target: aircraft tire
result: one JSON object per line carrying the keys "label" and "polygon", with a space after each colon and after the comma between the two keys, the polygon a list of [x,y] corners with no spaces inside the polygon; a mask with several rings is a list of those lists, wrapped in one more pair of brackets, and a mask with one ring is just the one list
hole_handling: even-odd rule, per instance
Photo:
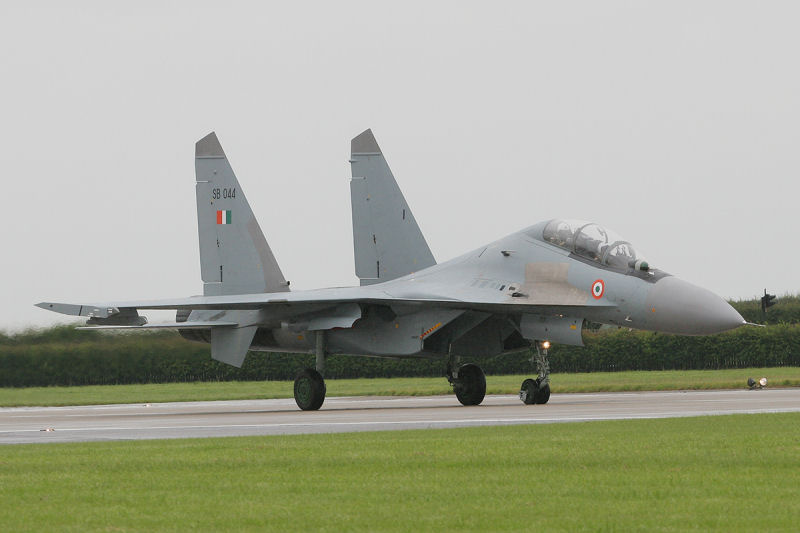
{"label": "aircraft tire", "polygon": [[530,378],[523,381],[520,392],[520,397],[525,405],[531,405],[538,402],[535,402],[538,391],[538,385],[536,380]]}
{"label": "aircraft tire", "polygon": [[454,386],[454,390],[458,400],[463,405],[467,406],[478,405],[483,401],[486,391],[486,383],[485,376],[481,368],[474,364],[465,364],[458,369],[458,377],[455,381]]}
{"label": "aircraft tire", "polygon": [[534,403],[539,404],[545,404],[549,401],[550,395],[550,388],[549,383],[543,387],[539,388],[537,386],[537,390],[534,394]]}
{"label": "aircraft tire", "polygon": [[294,382],[294,397],[297,404],[300,409],[306,411],[318,410],[322,405],[324,401],[326,392],[326,386],[321,374],[314,369],[306,368],[299,373]]}

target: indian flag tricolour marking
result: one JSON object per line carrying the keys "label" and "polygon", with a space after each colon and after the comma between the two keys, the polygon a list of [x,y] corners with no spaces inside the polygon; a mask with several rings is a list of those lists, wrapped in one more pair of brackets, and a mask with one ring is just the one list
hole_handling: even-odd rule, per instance
{"label": "indian flag tricolour marking", "polygon": [[216,210],[216,224],[231,224],[232,222],[231,214],[231,210]]}

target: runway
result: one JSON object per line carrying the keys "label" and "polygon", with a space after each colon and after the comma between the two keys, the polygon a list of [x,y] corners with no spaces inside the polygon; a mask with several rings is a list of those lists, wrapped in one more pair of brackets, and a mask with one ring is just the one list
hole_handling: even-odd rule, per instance
{"label": "runway", "polygon": [[488,395],[481,406],[462,407],[453,396],[415,397],[350,397],[328,398],[319,412],[301,412],[292,399],[109,405],[95,406],[0,408],[0,444],[71,442],[323,433],[547,423],[754,413],[800,412],[800,389],[767,389],[759,390],[569,394],[552,394],[549,404],[525,406],[515,395]]}

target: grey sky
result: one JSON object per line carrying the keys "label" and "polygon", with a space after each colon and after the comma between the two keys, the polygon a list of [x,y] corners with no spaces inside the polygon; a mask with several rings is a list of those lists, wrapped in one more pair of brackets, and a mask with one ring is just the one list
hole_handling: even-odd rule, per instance
{"label": "grey sky", "polygon": [[0,330],[50,324],[62,318],[32,306],[42,300],[77,302],[181,296],[201,293],[194,203],[193,142],[216,130],[292,289],[354,284],[349,196],[349,139],[371,126],[439,262],[538,221],[559,216],[593,220],[616,230],[645,252],[653,264],[726,297],[753,297],[765,286],[777,293],[797,292],[797,223],[800,104],[798,4],[791,2],[372,2],[301,3],[139,2],[4,2],[0,8],[2,86],[0,138],[6,245],[0,269],[4,281]]}

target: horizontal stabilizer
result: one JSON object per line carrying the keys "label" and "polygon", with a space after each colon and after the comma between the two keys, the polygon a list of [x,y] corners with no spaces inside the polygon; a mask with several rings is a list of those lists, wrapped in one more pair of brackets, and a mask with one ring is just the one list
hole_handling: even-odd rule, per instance
{"label": "horizontal stabilizer", "polygon": [[241,368],[249,348],[257,330],[257,326],[248,326],[241,328],[213,328],[211,334],[211,355],[213,359]]}

